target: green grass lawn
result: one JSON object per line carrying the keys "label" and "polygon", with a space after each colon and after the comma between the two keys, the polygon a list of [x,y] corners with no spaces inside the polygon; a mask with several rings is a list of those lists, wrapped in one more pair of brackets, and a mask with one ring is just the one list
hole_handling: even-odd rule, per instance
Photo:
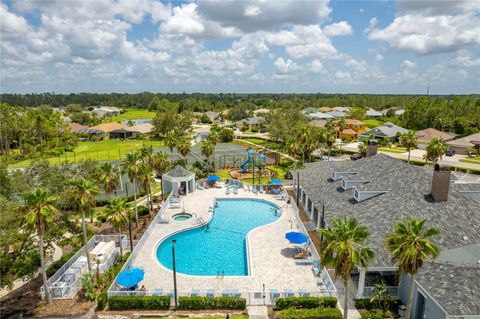
{"label": "green grass lawn", "polygon": [[458,161],[471,164],[479,164],[480,166],[480,159],[461,159]]}
{"label": "green grass lawn", "polygon": [[[256,176],[255,178],[255,184],[268,185],[270,181],[270,177],[263,177],[259,180]],[[246,178],[241,181],[244,182],[242,183],[253,184],[252,179],[253,178]]]}
{"label": "green grass lawn", "polygon": [[222,179],[228,179],[232,178],[229,174],[229,170],[224,169],[226,170],[221,170],[216,172],[216,176],[217,175]]}
{"label": "green grass lawn", "polygon": [[256,138],[243,138],[242,140],[250,142],[264,147],[276,150],[279,150],[281,147],[282,146],[278,143],[272,141]]}
{"label": "green grass lawn", "polygon": [[[139,149],[145,145],[151,145],[154,147],[159,147],[163,146],[163,142],[154,140],[104,140],[99,142],[83,141],[79,142],[77,146],[73,152],[67,152],[59,157],[50,157],[46,159],[53,164],[58,164],[67,161],[73,163],[88,159],[98,160],[101,161],[125,159],[126,153],[132,150]],[[28,166],[32,160],[26,160],[11,165],[11,167],[21,167]]]}
{"label": "green grass lawn", "polygon": [[399,154],[407,152],[408,151],[404,148],[380,148],[377,150],[385,152],[395,153]]}
{"label": "green grass lawn", "polygon": [[156,113],[145,109],[127,109],[125,113],[119,115],[111,118],[108,117],[104,119],[104,122],[110,122],[114,121],[119,122],[126,120],[143,119],[152,119],[155,117]]}
{"label": "green grass lawn", "polygon": [[373,128],[383,125],[383,123],[377,120],[373,119],[365,119],[364,121],[368,129],[369,128]]}

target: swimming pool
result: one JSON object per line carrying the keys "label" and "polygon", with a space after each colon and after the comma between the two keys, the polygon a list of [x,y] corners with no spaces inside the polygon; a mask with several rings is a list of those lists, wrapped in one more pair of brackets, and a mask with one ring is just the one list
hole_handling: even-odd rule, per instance
{"label": "swimming pool", "polygon": [[171,240],[177,240],[175,247],[176,267],[177,272],[191,275],[206,276],[215,276],[220,273],[226,276],[248,276],[248,265],[246,247],[246,235],[254,228],[276,221],[280,216],[274,212],[282,210],[276,205],[266,201],[251,199],[217,199],[213,217],[209,223],[208,228],[204,226],[184,231],[173,235],[161,242],[157,249],[156,255],[161,264],[172,270],[172,255]]}

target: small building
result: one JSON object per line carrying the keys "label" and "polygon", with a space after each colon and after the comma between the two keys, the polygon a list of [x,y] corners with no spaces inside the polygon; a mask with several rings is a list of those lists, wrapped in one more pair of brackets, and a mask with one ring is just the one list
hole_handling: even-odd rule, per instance
{"label": "small building", "polygon": [[480,150],[480,133],[476,133],[465,137],[447,142],[450,148],[456,151],[456,153],[466,155],[468,154],[468,149],[471,148],[475,148],[479,154]]}
{"label": "small building", "polygon": [[400,127],[390,122],[386,122],[384,125],[374,128],[363,133],[359,135],[360,139],[367,139],[371,136],[376,139],[381,140],[387,138],[393,142],[398,141],[398,136],[407,133],[408,131],[407,129]]}
{"label": "small building", "polygon": [[333,107],[332,109],[333,111],[337,111],[347,113],[352,109],[350,107],[338,106],[337,107]]}
{"label": "small building", "polygon": [[135,137],[141,134],[140,132],[125,125],[115,122],[111,122],[109,123],[105,123],[94,126],[89,128],[86,132],[89,136],[96,135],[108,136],[113,139],[120,138],[124,138]]}
{"label": "small building", "polygon": [[302,110],[303,115],[304,114],[308,114],[313,113],[320,111],[316,108],[312,107],[308,107]]}
{"label": "small building", "polygon": [[93,111],[92,111],[97,117],[102,118],[107,116],[110,117],[116,116],[121,114],[122,110],[120,108],[108,106],[101,106],[93,109]]}
{"label": "small building", "polygon": [[215,112],[211,111],[208,111],[203,114],[208,117],[212,122],[219,118],[220,114],[220,113]]}
{"label": "small building", "polygon": [[333,109],[329,107],[325,106],[321,107],[319,109],[320,112],[324,112],[324,113],[328,112],[333,111]]}
{"label": "small building", "polygon": [[198,143],[204,142],[208,137],[210,133],[211,128],[209,127],[200,127],[198,128],[194,128],[193,131],[195,135],[195,141]]}
{"label": "small building", "polygon": [[342,131],[341,132],[337,131],[337,136],[338,136],[343,140],[345,140],[350,141],[355,139],[358,138],[358,133],[354,130],[350,128],[347,128]]}
{"label": "small building", "polygon": [[331,111],[324,114],[332,116],[332,118],[338,119],[343,118],[346,116],[346,113],[339,111]]}
{"label": "small building", "polygon": [[311,113],[305,114],[305,117],[309,119],[320,119],[327,120],[334,119],[334,117],[333,116],[326,113],[318,112],[313,112],[315,113]]}
{"label": "small building", "polygon": [[433,128],[428,128],[423,130],[415,132],[415,135],[417,139],[417,148],[425,150],[427,145],[433,138],[438,138],[446,142],[451,141],[455,138],[453,134],[440,131]]}
{"label": "small building", "polygon": [[370,108],[366,110],[366,117],[370,119],[376,119],[382,116],[383,114],[380,112]]}
{"label": "small building", "polygon": [[309,121],[309,125],[314,127],[318,127],[322,128],[326,126],[327,122],[326,120],[320,119],[318,120],[313,120]]}
{"label": "small building", "polygon": [[359,134],[361,134],[366,131],[366,126],[364,122],[354,119],[345,119],[346,127],[342,132],[339,131],[339,127],[337,125],[336,129],[338,138],[339,137],[342,139],[350,140],[358,138]]}
{"label": "small building", "polygon": [[68,124],[68,130],[72,133],[76,134],[81,133],[85,133],[86,130],[88,130],[88,127],[74,122],[72,122]]}
{"label": "small building", "polygon": [[180,194],[186,194],[194,192],[196,190],[195,185],[195,173],[188,171],[184,167],[180,165],[176,165],[172,170],[162,175],[162,189],[164,194],[171,192],[176,192]]}
{"label": "small building", "polygon": [[259,117],[252,117],[241,120],[236,122],[236,126],[239,128],[240,128],[244,126],[248,126],[250,130],[252,127],[258,128],[265,122],[265,118],[261,116],[257,116]]}
{"label": "small building", "polygon": [[143,135],[149,135],[153,133],[154,131],[154,126],[150,123],[143,123],[141,124],[134,125],[128,128],[131,129],[129,130],[136,132],[137,132]]}

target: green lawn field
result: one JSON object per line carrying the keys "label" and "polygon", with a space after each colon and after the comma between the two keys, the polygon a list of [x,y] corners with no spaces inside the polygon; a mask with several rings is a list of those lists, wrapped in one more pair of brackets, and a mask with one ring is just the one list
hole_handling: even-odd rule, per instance
{"label": "green lawn field", "polygon": [[364,122],[366,124],[367,128],[373,128],[383,125],[383,123],[377,120],[373,119],[365,119]]}
{"label": "green lawn field", "polygon": [[407,149],[403,148],[387,148],[381,147],[377,149],[380,151],[394,153],[400,154],[403,153],[407,152]]}
{"label": "green lawn field", "polygon": [[480,159],[461,159],[458,161],[471,164],[479,164],[480,166]]}
{"label": "green lawn field", "polygon": [[124,113],[119,115],[111,118],[106,118],[105,117],[104,122],[109,122],[113,121],[120,122],[125,120],[144,119],[152,119],[154,118],[156,113],[145,109],[126,109],[128,110]]}
{"label": "green lawn field", "polygon": [[[79,142],[77,146],[73,152],[67,152],[59,157],[50,157],[46,159],[53,164],[58,164],[66,161],[73,163],[88,159],[98,160],[101,161],[125,159],[126,153],[132,150],[139,149],[144,145],[151,145],[154,147],[163,147],[163,141],[147,140],[104,140],[96,142],[84,141]],[[28,166],[32,160],[26,160],[11,165],[11,167],[21,167]]]}

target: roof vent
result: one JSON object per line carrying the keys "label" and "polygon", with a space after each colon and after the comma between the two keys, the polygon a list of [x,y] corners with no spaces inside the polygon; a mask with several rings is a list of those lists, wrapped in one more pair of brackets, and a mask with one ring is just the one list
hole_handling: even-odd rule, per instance
{"label": "roof vent", "polygon": [[447,201],[448,197],[451,172],[449,166],[441,166],[436,162],[434,169],[432,180],[431,191],[431,195],[436,202],[442,202]]}
{"label": "roof vent", "polygon": [[341,186],[343,190],[348,190],[352,188],[352,187],[356,185],[360,185],[368,183],[368,180],[360,179],[348,179],[344,177],[343,176]]}
{"label": "roof vent", "polygon": [[332,173],[331,178],[335,181],[336,181],[340,180],[343,176],[348,175],[352,175],[357,174],[356,172],[352,172],[344,171],[345,172],[340,171],[336,171],[332,169]]}
{"label": "roof vent", "polygon": [[353,196],[356,201],[357,202],[361,202],[368,199],[381,195],[388,192],[389,191],[369,190],[365,190],[361,189],[360,190],[358,186],[354,186],[352,187],[353,191]]}

